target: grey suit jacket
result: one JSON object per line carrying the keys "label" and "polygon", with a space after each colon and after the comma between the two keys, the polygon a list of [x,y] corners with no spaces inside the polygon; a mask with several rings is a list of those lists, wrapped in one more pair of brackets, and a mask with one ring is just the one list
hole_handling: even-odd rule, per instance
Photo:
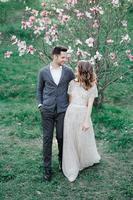
{"label": "grey suit jacket", "polygon": [[50,70],[50,65],[48,65],[40,70],[38,78],[37,90],[37,94],[38,104],[42,104],[44,109],[49,111],[54,112],[56,106],[57,108],[57,113],[65,112],[67,108],[68,104],[68,93],[67,95],[68,86],[69,82],[73,79],[74,79],[74,74],[71,68],[68,67],[64,65],[63,67],[62,65],[62,73],[59,84],[57,86],[55,83],[52,77]]}

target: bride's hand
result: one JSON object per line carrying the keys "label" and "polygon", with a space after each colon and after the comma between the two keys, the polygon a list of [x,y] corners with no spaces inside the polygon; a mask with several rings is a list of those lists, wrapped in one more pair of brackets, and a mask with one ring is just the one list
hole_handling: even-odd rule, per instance
{"label": "bride's hand", "polygon": [[89,123],[88,122],[84,122],[82,126],[82,130],[85,131],[87,131],[89,128]]}

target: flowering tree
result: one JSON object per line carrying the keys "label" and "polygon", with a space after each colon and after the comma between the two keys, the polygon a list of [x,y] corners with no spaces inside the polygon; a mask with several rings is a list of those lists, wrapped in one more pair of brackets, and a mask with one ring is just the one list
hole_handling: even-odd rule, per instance
{"label": "flowering tree", "polygon": [[[36,55],[45,62],[51,59],[50,55],[51,49],[56,45],[63,45],[68,47],[68,61],[71,66],[74,67],[79,59],[89,60],[93,65],[98,77],[98,82],[99,97],[96,102],[97,105],[101,104],[104,99],[104,92],[107,87],[114,82],[122,77],[130,69],[129,67],[125,73],[125,66],[122,65],[127,58],[131,61],[133,61],[133,56],[131,52],[131,39],[128,33],[126,16],[128,5],[131,0],[122,0],[121,2],[118,0],[70,0],[65,0],[59,6],[57,1],[54,4],[48,5],[44,2],[42,2],[40,11],[26,7],[24,16],[21,22],[21,28],[30,33],[31,39],[30,44],[27,44],[26,41],[22,40],[14,35],[11,37],[12,45],[16,45],[20,56],[27,54]],[[8,58],[14,53],[10,51],[6,51],[4,57]]]}

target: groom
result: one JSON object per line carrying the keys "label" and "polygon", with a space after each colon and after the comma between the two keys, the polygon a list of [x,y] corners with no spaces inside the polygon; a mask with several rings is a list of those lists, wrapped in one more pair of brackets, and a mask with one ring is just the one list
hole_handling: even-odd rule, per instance
{"label": "groom", "polygon": [[47,181],[51,181],[52,172],[51,168],[52,156],[52,142],[53,138],[54,126],[55,124],[56,130],[56,137],[58,145],[59,155],[58,153],[59,164],[60,170],[62,167],[62,160],[63,138],[63,127],[65,112],[67,108],[68,104],[68,98],[67,91],[69,82],[73,79],[74,79],[74,75],[71,69],[65,65],[64,66],[67,56],[67,48],[59,46],[58,46],[53,49],[52,54],[52,62],[47,66],[41,69],[39,73],[38,80],[37,93],[38,103],[38,107],[41,113],[42,120],[43,134],[43,157],[45,173],[43,179]]}

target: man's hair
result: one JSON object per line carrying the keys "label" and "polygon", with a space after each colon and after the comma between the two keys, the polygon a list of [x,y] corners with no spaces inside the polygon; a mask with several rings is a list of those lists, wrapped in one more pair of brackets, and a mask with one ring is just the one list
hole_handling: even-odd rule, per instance
{"label": "man's hair", "polygon": [[67,52],[67,48],[65,47],[58,46],[54,47],[54,49],[52,51],[52,55],[60,55],[62,51],[65,52]]}

